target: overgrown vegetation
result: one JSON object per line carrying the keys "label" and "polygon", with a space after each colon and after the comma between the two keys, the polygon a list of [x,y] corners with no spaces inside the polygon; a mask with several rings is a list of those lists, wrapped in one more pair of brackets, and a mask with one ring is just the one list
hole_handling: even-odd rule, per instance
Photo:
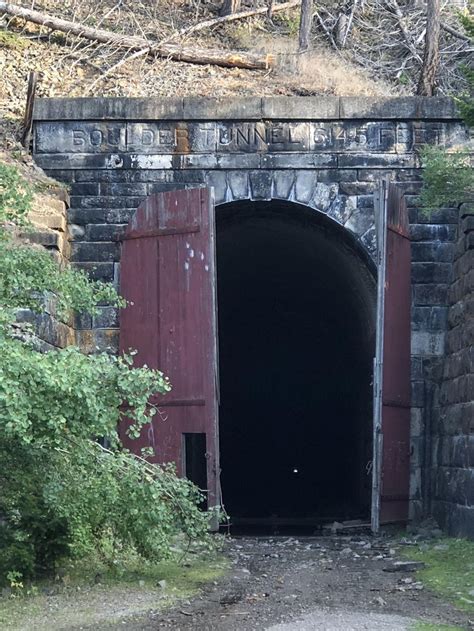
{"label": "overgrown vegetation", "polygon": [[[158,411],[147,402],[153,393],[166,393],[171,387],[161,371],[133,367],[133,356],[114,357],[103,353],[87,357],[75,348],[40,353],[18,333],[15,312],[16,308],[29,308],[39,312],[45,310],[45,291],[57,302],[58,314],[65,316],[70,309],[93,314],[102,301],[124,307],[123,301],[109,285],[89,281],[84,274],[69,268],[60,269],[45,250],[18,243],[14,226],[24,226],[31,201],[31,190],[19,177],[14,167],[0,166],[0,388],[0,584],[22,585],[24,580],[53,572],[58,562],[65,558],[95,557],[112,566],[125,555],[132,554],[152,562],[168,557],[177,543],[182,547],[193,542],[208,544],[208,516],[198,508],[203,498],[189,481],[178,478],[172,468],[156,466],[123,450],[117,435],[117,425],[124,414],[130,421],[129,434],[135,438]],[[105,438],[107,450],[94,439]]]}
{"label": "overgrown vegetation", "polygon": [[414,549],[410,547],[406,552],[406,556],[413,560],[423,561],[426,565],[425,569],[419,571],[417,575],[425,585],[465,611],[474,612],[474,549],[474,542],[463,539],[453,539],[445,538],[430,544],[425,544],[421,547]]}
{"label": "overgrown vegetation", "polygon": [[413,631],[463,631],[463,627],[441,624],[437,623],[421,622],[417,622],[413,628]]}
{"label": "overgrown vegetation", "polygon": [[[457,206],[464,201],[470,200],[474,194],[474,171],[472,163],[472,150],[467,149],[447,150],[440,146],[426,146],[421,153],[421,160],[423,167],[423,184],[420,196],[420,205],[423,211],[428,214],[442,207]],[[467,90],[456,99],[462,116],[468,127],[474,127],[474,70],[470,67],[464,65],[462,69],[466,79]],[[461,14],[461,20],[467,34],[474,44],[474,15],[470,12]],[[470,2],[471,10],[474,6],[474,2]]]}
{"label": "overgrown vegetation", "polygon": [[[474,127],[474,67],[467,65],[463,65],[462,68],[466,80],[467,88],[466,93],[459,97],[459,106],[464,119],[470,127]],[[470,5],[471,12],[460,15],[462,24],[473,45],[474,43],[474,1],[471,0]]]}
{"label": "overgrown vegetation", "polygon": [[474,194],[474,171],[471,165],[471,155],[466,149],[448,153],[443,147],[435,146],[425,146],[421,154],[421,158],[423,166],[423,185],[420,196],[420,203],[423,210],[428,213],[443,207],[454,207]]}

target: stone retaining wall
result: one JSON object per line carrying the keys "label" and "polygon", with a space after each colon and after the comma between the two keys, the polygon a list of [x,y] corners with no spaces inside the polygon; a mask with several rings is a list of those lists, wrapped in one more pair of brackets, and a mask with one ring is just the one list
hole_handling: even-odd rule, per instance
{"label": "stone retaining wall", "polygon": [[459,237],[454,252],[453,277],[448,293],[449,308],[445,355],[441,368],[442,372],[438,407],[433,414],[433,461],[431,494],[433,514],[450,534],[474,537],[474,204],[461,204]]}

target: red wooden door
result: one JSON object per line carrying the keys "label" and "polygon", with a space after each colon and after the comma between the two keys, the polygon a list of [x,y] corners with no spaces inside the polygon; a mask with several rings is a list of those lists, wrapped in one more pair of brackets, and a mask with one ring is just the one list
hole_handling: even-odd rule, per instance
{"label": "red wooden door", "polygon": [[411,382],[410,375],[411,363],[410,350],[411,328],[411,259],[408,214],[404,198],[400,189],[383,179],[375,203],[378,245],[378,281],[377,344],[374,371],[374,476],[372,510],[372,528],[377,531],[380,523],[406,521],[408,517],[410,454],[410,404]]}
{"label": "red wooden door", "polygon": [[[136,452],[144,447],[153,446],[159,463],[175,462],[180,475],[187,475],[186,466],[196,468],[196,455],[185,454],[186,446],[201,445],[204,471],[209,507],[219,503],[218,485],[219,469],[218,444],[216,297],[214,207],[212,192],[206,189],[190,189],[156,194],[144,200],[129,224],[124,238],[121,262],[121,293],[132,304],[122,311],[120,327],[120,351],[136,350],[135,364],[161,369],[170,379],[172,391],[165,395],[157,395],[153,401],[161,411],[136,441],[128,439],[122,430],[122,438],[127,447]],[[188,440],[199,436],[203,441]]]}

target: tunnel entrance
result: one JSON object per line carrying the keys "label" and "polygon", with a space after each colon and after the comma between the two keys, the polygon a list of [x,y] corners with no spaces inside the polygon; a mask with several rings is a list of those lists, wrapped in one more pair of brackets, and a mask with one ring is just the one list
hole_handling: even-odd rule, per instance
{"label": "tunnel entrance", "polygon": [[376,283],[372,263],[350,233],[324,215],[290,202],[259,202],[241,201],[219,206],[216,211],[220,387],[220,449],[222,494],[225,507],[234,523],[281,519],[290,523],[367,518],[370,513],[371,476],[367,469],[372,456],[372,363],[374,354]]}

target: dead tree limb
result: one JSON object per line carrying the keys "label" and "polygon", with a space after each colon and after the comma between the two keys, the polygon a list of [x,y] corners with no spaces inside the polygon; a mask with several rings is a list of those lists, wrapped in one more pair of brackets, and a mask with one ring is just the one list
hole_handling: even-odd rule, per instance
{"label": "dead tree limb", "polygon": [[80,23],[64,20],[38,11],[32,10],[16,5],[0,1],[0,13],[4,13],[68,34],[101,43],[109,44],[132,51],[140,51],[148,48],[148,54],[155,57],[169,58],[173,60],[198,64],[209,64],[227,67],[236,67],[250,69],[268,69],[272,64],[273,59],[271,55],[259,56],[243,52],[234,52],[196,48],[188,48],[173,44],[165,44],[155,43],[140,37],[117,34],[107,30],[88,27]]}
{"label": "dead tree limb", "polygon": [[[178,37],[186,36],[198,31],[216,26],[226,22],[238,20],[259,15],[269,14],[270,7],[258,7],[260,8],[251,9],[218,17],[202,21],[198,23],[180,30],[173,34],[162,42],[163,43],[174,40]],[[278,4],[271,4],[271,11],[272,15],[278,12],[293,8],[301,4],[301,0],[290,0],[290,1]]]}
{"label": "dead tree limb", "polygon": [[354,17],[355,11],[356,11],[359,0],[353,0],[352,8],[351,11],[343,37],[341,43],[341,47],[343,48],[344,47],[351,29]]}
{"label": "dead tree limb", "polygon": [[428,0],[427,5],[427,16],[424,53],[421,72],[417,90],[417,94],[421,96],[433,96],[435,89],[440,57],[439,50],[440,22],[440,0]]}
{"label": "dead tree limb", "polygon": [[461,40],[468,42],[470,42],[471,38],[452,27],[449,24],[442,22],[440,24],[441,29],[442,29],[449,33],[454,37]]}
{"label": "dead tree limb", "polygon": [[398,4],[397,0],[392,0],[391,4],[394,10],[398,23],[400,29],[402,33],[408,48],[412,54],[418,61],[421,65],[422,60],[418,52],[411,36],[405,25],[403,12]]}

